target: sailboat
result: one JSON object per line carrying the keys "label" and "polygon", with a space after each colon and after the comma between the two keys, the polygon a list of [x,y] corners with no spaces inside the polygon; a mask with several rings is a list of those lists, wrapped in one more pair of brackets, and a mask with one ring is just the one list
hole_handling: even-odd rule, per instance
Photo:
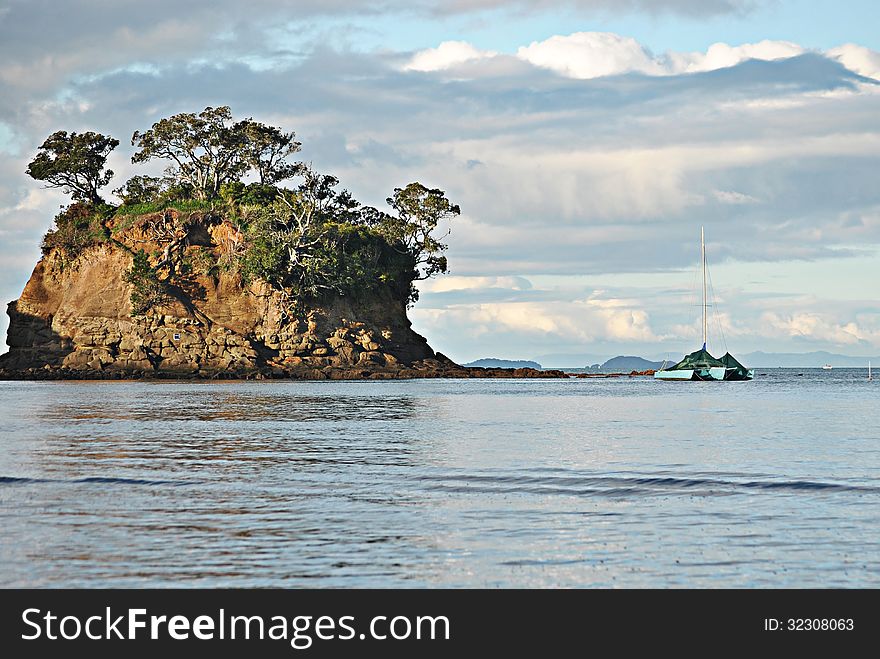
{"label": "sailboat", "polygon": [[707,263],[703,228],[701,226],[702,297],[702,329],[703,343],[702,348],[685,356],[680,362],[668,368],[662,368],[654,373],[654,378],[660,380],[687,381],[696,380],[713,381],[751,380],[754,376],[754,369],[750,369],[744,366],[728,352],[718,360],[707,351],[708,333],[707,294]]}
{"label": "sailboat", "polygon": [[871,363],[869,359],[868,364],[868,378],[867,376],[868,381],[872,381],[873,380],[871,368]]}

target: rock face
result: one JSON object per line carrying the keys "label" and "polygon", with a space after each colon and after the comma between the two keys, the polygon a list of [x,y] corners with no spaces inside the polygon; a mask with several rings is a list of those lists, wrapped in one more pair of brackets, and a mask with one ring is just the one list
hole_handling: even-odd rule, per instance
{"label": "rock face", "polygon": [[[9,303],[8,353],[0,357],[0,378],[109,378],[154,377],[361,379],[432,377],[557,377],[563,374],[519,369],[464,369],[430,348],[426,340],[411,329],[404,302],[383,291],[363,301],[339,297],[289,318],[282,295],[261,281],[244,288],[237,274],[223,273],[192,277],[186,289],[178,288],[174,301],[143,316],[131,316],[130,287],[122,277],[132,264],[131,246],[148,242],[132,229],[113,241],[91,247],[71,263],[54,250],[39,261],[19,300]],[[202,237],[194,235],[188,250],[210,250],[215,257],[223,248],[215,238],[230,230],[223,222],[196,227]]]}

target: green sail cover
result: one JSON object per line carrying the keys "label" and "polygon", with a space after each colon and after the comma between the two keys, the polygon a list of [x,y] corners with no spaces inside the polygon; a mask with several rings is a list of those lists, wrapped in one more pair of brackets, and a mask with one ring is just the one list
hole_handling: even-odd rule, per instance
{"label": "green sail cover", "polygon": [[713,367],[722,367],[726,366],[721,360],[714,358],[706,349],[701,349],[687,355],[677,364],[665,370],[703,369]]}
{"label": "green sail cover", "polygon": [[[739,362],[728,352],[719,360],[729,369],[735,369],[734,373],[729,372],[725,379],[730,379],[747,378],[749,369],[748,369]],[[735,375],[735,377],[730,377],[731,375]]]}

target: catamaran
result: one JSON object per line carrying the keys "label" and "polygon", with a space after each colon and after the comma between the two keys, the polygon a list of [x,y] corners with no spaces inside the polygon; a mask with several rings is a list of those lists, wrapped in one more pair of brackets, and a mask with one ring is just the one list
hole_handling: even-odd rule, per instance
{"label": "catamaran", "polygon": [[754,369],[750,369],[744,366],[728,352],[718,360],[707,351],[708,333],[707,296],[707,263],[703,228],[701,226],[702,299],[702,333],[703,343],[702,348],[685,356],[680,362],[668,368],[662,368],[654,373],[654,378],[661,380],[689,381],[693,380],[710,381],[752,380],[754,376]]}

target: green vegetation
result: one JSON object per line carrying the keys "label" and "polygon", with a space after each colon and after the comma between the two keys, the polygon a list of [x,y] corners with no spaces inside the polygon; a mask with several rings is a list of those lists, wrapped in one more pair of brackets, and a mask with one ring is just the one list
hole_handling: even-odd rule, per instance
{"label": "green vegetation", "polygon": [[133,315],[142,315],[154,307],[170,301],[166,283],[160,280],[156,269],[151,267],[149,257],[142,249],[134,253],[132,267],[123,276],[123,280],[132,285],[131,302]]}
{"label": "green vegetation", "polygon": [[92,132],[79,134],[75,132],[57,131],[48,137],[41,146],[36,156],[29,164],[26,173],[36,180],[45,181],[48,187],[62,188],[71,195],[74,201],[85,201],[96,205],[104,202],[98,194],[98,189],[107,185],[113,175],[113,170],[103,170],[108,155],[119,143],[117,139]]}
{"label": "green vegetation", "polygon": [[[71,192],[74,203],[56,218],[56,226],[44,237],[43,251],[60,250],[67,259],[75,259],[87,246],[110,239],[110,225],[116,237],[136,225],[142,237],[135,242],[152,244],[153,256],[133,245],[133,266],[124,276],[134,286],[131,298],[134,314],[141,314],[183,292],[199,289],[196,278],[215,276],[221,271],[238,273],[244,283],[262,279],[281,292],[294,308],[335,296],[364,297],[386,288],[396,298],[412,304],[419,296],[413,282],[447,272],[446,247],[435,234],[461,211],[440,191],[416,182],[395,190],[387,200],[390,213],[360,203],[331,176],[289,159],[301,148],[293,133],[247,119],[234,121],[229,107],[208,108],[198,114],[183,113],[156,122],[149,130],[132,134],[133,164],[162,158],[170,163],[162,177],[136,175],[112,192],[123,202],[117,208],[103,203],[96,191],[108,183],[113,172],[103,169],[108,153],[119,141],[94,133],[54,133],[44,144],[27,173]],[[225,243],[214,248],[190,245],[189,232],[199,224],[204,227],[228,224]],[[295,185],[281,186],[281,182],[295,179]]]}
{"label": "green vegetation", "polygon": [[190,199],[185,200],[154,200],[130,205],[125,204],[115,209],[115,213],[116,217],[139,216],[155,213],[159,213],[169,209],[176,210],[180,212],[197,211],[207,211],[212,209],[212,202]]}
{"label": "green vegetation", "polygon": [[110,236],[105,224],[106,219],[114,213],[114,207],[104,204],[94,205],[90,203],[80,201],[70,205],[55,217],[55,227],[47,232],[43,239],[41,247],[43,254],[47,254],[54,249],[60,249],[68,261],[72,261],[88,247],[94,244],[105,242]]}
{"label": "green vegetation", "polygon": [[271,184],[292,177],[299,168],[286,159],[300,149],[300,143],[295,141],[294,134],[247,119],[233,122],[229,106],[216,108],[208,107],[198,114],[182,113],[161,120],[143,133],[136,131],[132,137],[132,145],[139,149],[132,158],[133,163],[145,162],[155,158],[172,161],[168,175],[191,186],[197,198],[208,199],[218,196],[222,184],[237,181],[249,170],[255,170],[261,184]]}

